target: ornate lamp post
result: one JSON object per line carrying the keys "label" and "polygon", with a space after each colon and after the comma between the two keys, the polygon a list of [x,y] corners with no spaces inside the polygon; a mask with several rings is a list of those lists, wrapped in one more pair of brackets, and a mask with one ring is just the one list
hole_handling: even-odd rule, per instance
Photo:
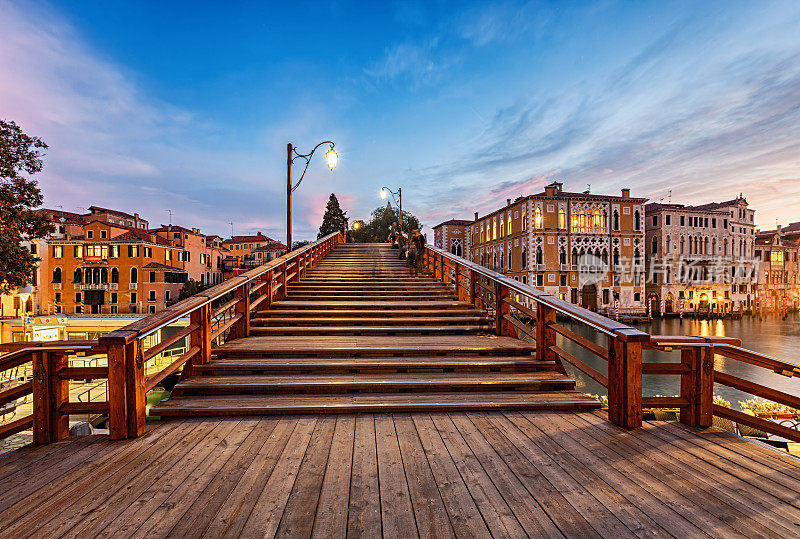
{"label": "ornate lamp post", "polygon": [[[331,141],[323,141],[315,146],[309,154],[302,154],[298,153],[291,143],[287,144],[287,231],[286,235],[287,241],[287,252],[292,250],[292,194],[299,186],[308,168],[311,159],[316,149],[325,144],[329,144],[330,148],[325,153],[325,157],[328,165],[331,171],[336,167],[338,160],[338,155],[334,148],[334,143]],[[302,174],[297,183],[293,186],[292,179],[292,166],[295,159],[300,159],[305,160],[306,164]]]}
{"label": "ornate lamp post", "polygon": [[[390,194],[399,209],[399,221],[398,219],[399,230],[402,234],[403,229],[402,216],[402,188],[398,188],[397,192],[392,192],[388,187],[383,187],[380,192],[380,197],[385,200]],[[394,197],[397,195],[397,198]]]}

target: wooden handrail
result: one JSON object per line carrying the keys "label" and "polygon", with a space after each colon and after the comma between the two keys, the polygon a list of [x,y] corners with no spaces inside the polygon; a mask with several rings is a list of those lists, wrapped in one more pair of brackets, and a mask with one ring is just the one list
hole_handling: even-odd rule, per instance
{"label": "wooden handrail", "polygon": [[[311,265],[319,261],[329,250],[342,241],[341,232],[335,232],[299,249],[293,251],[179,302],[158,313],[143,318],[101,338],[101,343],[108,347],[109,429],[111,437],[116,439],[140,436],[145,432],[145,394],[183,366],[182,377],[192,376],[196,365],[206,364],[211,358],[212,343],[221,338],[233,339],[249,335],[252,312],[265,302],[267,306],[285,296],[286,285],[299,279]],[[161,352],[179,340],[189,337],[190,349],[159,372],[145,377],[143,363]],[[186,317],[190,319],[189,325],[166,340],[143,351],[144,338]],[[235,296],[230,299],[222,299],[231,294]]]}

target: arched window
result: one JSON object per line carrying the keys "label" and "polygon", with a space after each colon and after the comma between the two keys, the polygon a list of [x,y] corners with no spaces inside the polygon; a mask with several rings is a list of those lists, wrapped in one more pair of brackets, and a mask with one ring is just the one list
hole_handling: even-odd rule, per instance
{"label": "arched window", "polygon": [[602,256],[601,256],[604,267],[608,265],[608,254],[607,250],[604,249],[602,252]]}
{"label": "arched window", "polygon": [[566,229],[566,213],[564,209],[562,208],[563,209],[559,209],[558,220],[558,228],[561,229]]}
{"label": "arched window", "polygon": [[685,242],[684,237],[681,237],[680,240],[680,249],[679,254],[681,254],[681,255],[685,253]]}
{"label": "arched window", "polygon": [[607,229],[608,225],[607,218],[607,211],[604,210],[602,214],[602,227],[605,229]]}
{"label": "arched window", "polygon": [[666,236],[666,239],[663,248],[665,254],[669,254],[671,249],[671,240],[670,236]]}
{"label": "arched window", "polygon": [[525,269],[527,265],[527,251],[526,247],[522,247],[521,258],[521,269]]}
{"label": "arched window", "polygon": [[601,227],[601,222],[602,224],[600,212],[599,210],[595,210],[594,215],[594,220],[593,225],[596,229],[597,228]]}
{"label": "arched window", "polygon": [[618,210],[614,210],[613,212],[612,221],[612,227],[614,231],[619,230],[620,225],[619,224],[619,214]]}
{"label": "arched window", "polygon": [[497,267],[497,254],[495,253],[493,253],[493,268],[491,269],[496,269]]}
{"label": "arched window", "polygon": [[539,265],[543,264],[543,253],[542,248],[541,246],[537,246],[536,251],[536,264]]}
{"label": "arched window", "polygon": [[73,283],[82,283],[82,272],[81,268],[76,268],[74,272]]}
{"label": "arched window", "polygon": [[504,235],[504,221],[501,215],[499,231],[501,239]]}
{"label": "arched window", "polygon": [[501,269],[505,268],[505,259],[504,254],[502,251],[500,254],[500,267]]}
{"label": "arched window", "polygon": [[652,242],[652,251],[651,251],[654,255],[658,253],[658,241],[657,237],[653,237]]}
{"label": "arched window", "polygon": [[580,209],[578,214],[578,218],[579,222],[578,227],[580,231],[585,231],[586,225],[586,220],[585,213],[583,209]]}
{"label": "arched window", "polygon": [[119,272],[118,268],[115,267],[111,269],[110,277],[111,275],[111,283],[118,283],[119,281]]}
{"label": "arched window", "polygon": [[92,271],[92,280],[93,284],[99,284],[102,282],[101,279],[101,273],[100,268],[93,268]]}
{"label": "arched window", "polygon": [[130,272],[130,283],[138,283],[138,272],[137,268],[133,267]]}
{"label": "arched window", "polygon": [[578,215],[577,210],[573,209],[571,213],[572,215],[571,222],[571,226],[573,230],[577,229],[579,224],[578,219]]}
{"label": "arched window", "polygon": [[723,255],[726,256],[728,255],[728,240],[726,237],[723,242]]}
{"label": "arched window", "polygon": [[578,254],[577,249],[573,248],[572,253],[572,264],[573,266],[577,266],[578,262]]}
{"label": "arched window", "polygon": [[543,222],[541,209],[540,208],[536,208],[534,214],[534,222],[535,228],[539,229],[542,228]]}
{"label": "arched window", "polygon": [[511,270],[513,269],[512,258],[512,249],[510,248],[509,247],[507,261],[509,270]]}
{"label": "arched window", "polygon": [[641,265],[642,262],[640,250],[637,247],[634,251],[634,265],[637,266]]}
{"label": "arched window", "polygon": [[563,247],[560,248],[559,257],[559,263],[562,264],[567,264],[567,260],[566,249]]}
{"label": "arched window", "polygon": [[617,266],[619,265],[620,257],[619,249],[616,247],[614,247],[613,252],[613,263],[616,267]]}
{"label": "arched window", "polygon": [[634,229],[638,231],[639,229],[640,231],[641,224],[641,220],[639,211],[638,210],[634,212]]}
{"label": "arched window", "polygon": [[62,281],[62,271],[60,267],[58,267],[53,270],[53,277],[52,282],[55,283],[61,283]]}
{"label": "arched window", "polygon": [[100,271],[100,283],[103,284],[107,284],[108,282],[108,269],[106,268],[101,268]]}

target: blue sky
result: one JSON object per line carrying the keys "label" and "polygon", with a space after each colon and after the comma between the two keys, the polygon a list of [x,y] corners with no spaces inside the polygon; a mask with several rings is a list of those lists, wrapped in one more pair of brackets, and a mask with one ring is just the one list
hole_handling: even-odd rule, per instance
{"label": "blue sky", "polygon": [[166,222],[173,209],[173,222],[223,235],[258,231],[283,239],[286,142],[308,151],[320,140],[333,139],[341,157],[339,167],[330,173],[319,155],[295,196],[295,238],[314,237],[328,195],[334,191],[351,217],[364,218],[381,202],[376,195],[382,186],[403,186],[405,207],[431,226],[446,219],[490,211],[509,198],[534,192],[556,178],[568,189],[612,194],[628,186],[636,196],[686,203],[701,203],[746,195],[763,229],[800,218],[800,2],[297,2],[98,2],[70,1],[51,3],[0,0],[0,117],[12,119],[51,144],[41,182],[48,206],[77,212],[92,204],[140,212],[155,225]]}

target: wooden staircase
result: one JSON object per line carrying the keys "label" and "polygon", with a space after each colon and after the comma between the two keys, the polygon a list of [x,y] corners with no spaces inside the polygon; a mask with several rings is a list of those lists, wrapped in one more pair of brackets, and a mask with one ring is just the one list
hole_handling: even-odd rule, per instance
{"label": "wooden staircase", "polygon": [[251,318],[251,336],[227,342],[216,350],[211,362],[194,368],[199,375],[183,379],[175,386],[171,398],[152,408],[151,415],[165,416],[251,415],[301,413],[336,413],[390,411],[524,409],[587,409],[600,407],[597,401],[574,390],[575,381],[555,371],[555,364],[536,360],[534,346],[520,340],[492,335],[488,315],[459,300],[443,285],[426,274],[414,275],[408,263],[399,259],[397,251],[384,244],[340,244],[301,280],[288,285],[286,297]]}

